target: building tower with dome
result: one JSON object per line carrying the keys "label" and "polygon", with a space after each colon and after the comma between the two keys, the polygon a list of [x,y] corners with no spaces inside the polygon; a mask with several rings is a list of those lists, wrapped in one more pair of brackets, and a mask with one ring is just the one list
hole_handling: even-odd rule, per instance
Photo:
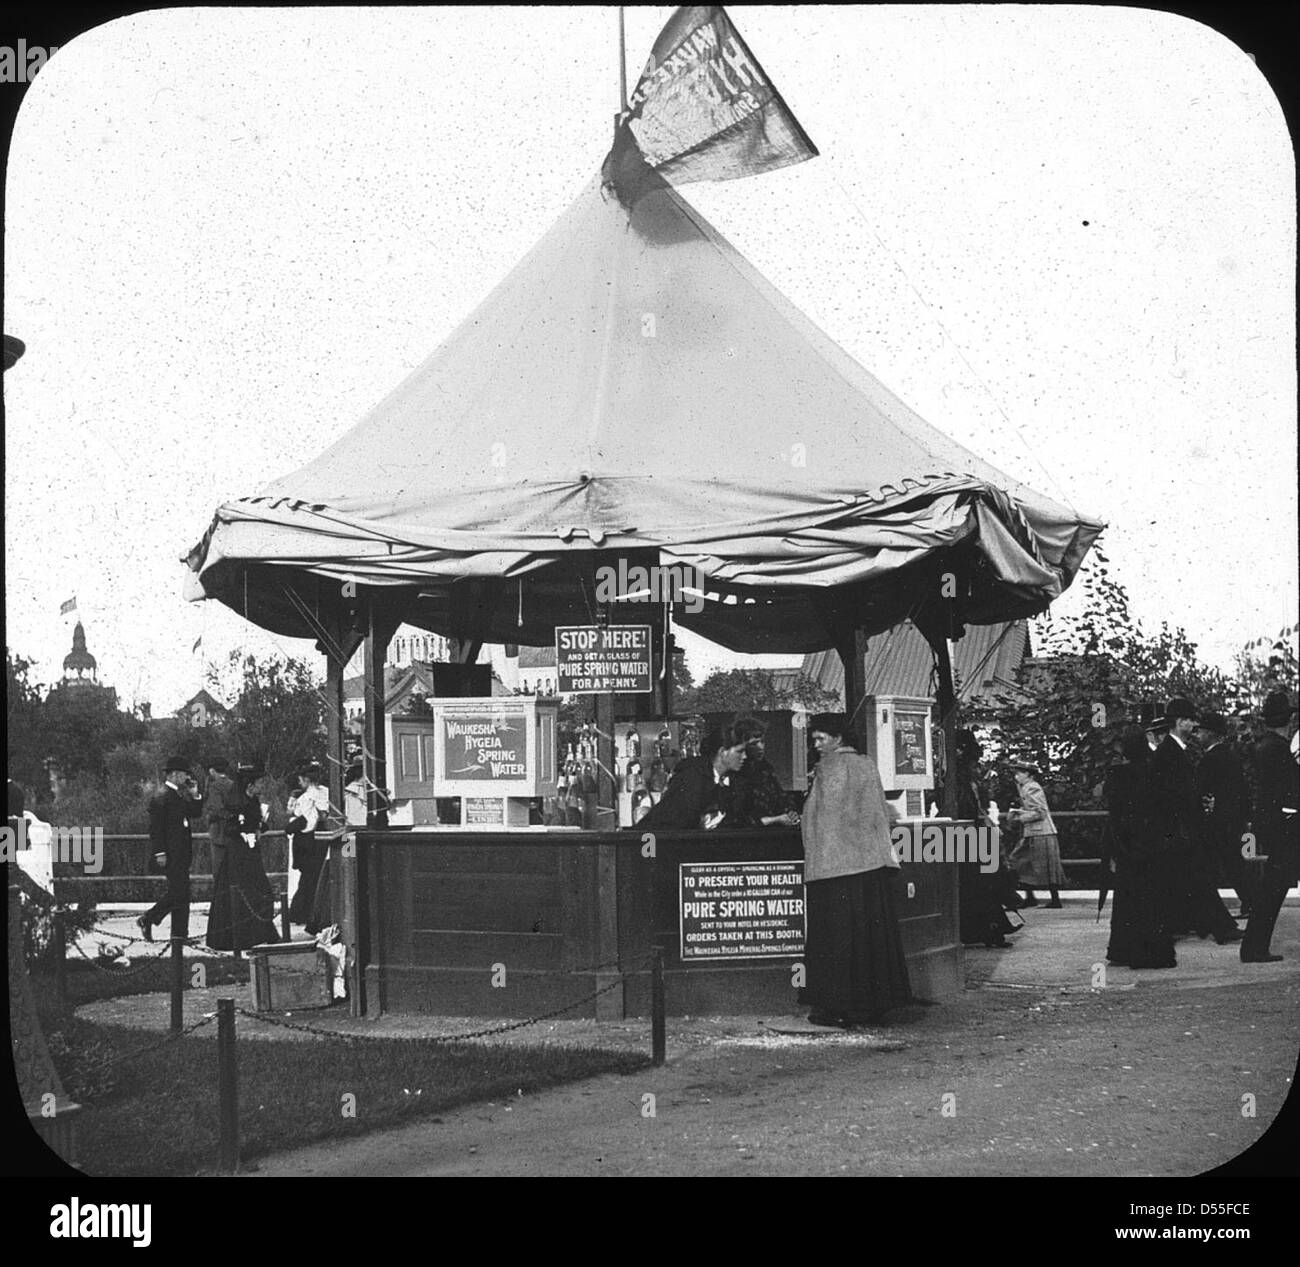
{"label": "building tower with dome", "polygon": [[68,688],[101,687],[97,677],[97,660],[87,649],[84,625],[78,620],[74,630],[72,651],[63,659],[63,675],[61,685]]}

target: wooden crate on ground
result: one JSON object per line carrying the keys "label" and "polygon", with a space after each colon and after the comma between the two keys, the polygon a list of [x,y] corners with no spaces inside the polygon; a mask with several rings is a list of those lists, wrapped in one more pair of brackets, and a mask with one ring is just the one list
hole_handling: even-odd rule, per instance
{"label": "wooden crate on ground", "polygon": [[255,946],[250,951],[250,977],[254,1011],[281,1011],[328,1007],[331,1003],[330,977],[329,966],[313,940]]}

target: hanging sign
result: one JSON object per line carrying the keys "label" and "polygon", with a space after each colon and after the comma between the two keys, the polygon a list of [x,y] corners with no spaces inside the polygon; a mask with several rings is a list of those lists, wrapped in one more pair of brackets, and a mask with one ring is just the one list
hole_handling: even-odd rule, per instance
{"label": "hanging sign", "polygon": [[633,693],[650,693],[652,689],[651,658],[651,629],[649,625],[588,626],[556,627],[557,690],[560,694]]}

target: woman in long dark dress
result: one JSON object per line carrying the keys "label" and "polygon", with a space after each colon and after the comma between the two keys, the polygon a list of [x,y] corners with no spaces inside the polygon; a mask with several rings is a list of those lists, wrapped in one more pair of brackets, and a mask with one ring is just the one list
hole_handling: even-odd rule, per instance
{"label": "woman in long dark dress", "polygon": [[731,777],[731,807],[726,820],[726,826],[797,826],[800,816],[791,809],[788,798],[775,769],[765,756],[765,726],[755,718],[742,718],[736,722],[736,730],[748,735],[745,764]]}
{"label": "woman in long dark dress", "polygon": [[911,1002],[912,996],[898,922],[895,890],[899,880],[899,865],[891,846],[891,818],[876,764],[856,751],[843,714],[817,714],[811,721],[812,739],[821,756],[801,820],[804,844],[807,934],[804,958],[807,984],[798,997],[812,1008],[807,1019],[813,1024],[844,1028],[875,1021],[892,1008]]}
{"label": "woman in long dark dress", "polygon": [[1103,789],[1108,808],[1115,869],[1110,941],[1106,952],[1109,963],[1136,968],[1168,968],[1177,966],[1170,928],[1168,860],[1158,852],[1159,835],[1150,822],[1147,764],[1150,752],[1144,733],[1135,727],[1127,730],[1121,738],[1119,761],[1109,768]]}
{"label": "woman in long dark dress", "polygon": [[[342,828],[336,823],[318,821],[316,842],[326,853],[320,870],[310,917],[304,928],[310,935],[314,935],[334,923],[332,879],[340,867],[339,853],[348,837],[348,826],[364,826],[366,821],[363,767],[355,764],[345,772],[345,807]],[[318,805],[322,800],[328,808],[328,796],[318,796]],[[349,812],[355,806],[359,812]]]}
{"label": "woman in long dark dress", "polygon": [[216,870],[206,940],[215,949],[239,951],[280,940],[274,920],[274,895],[261,858],[258,835],[263,823],[263,812],[254,784],[255,770],[242,766],[237,769],[233,789],[228,795],[229,843]]}
{"label": "woman in long dark dress", "polygon": [[305,769],[298,774],[299,792],[289,803],[292,864],[300,877],[290,907],[290,921],[294,924],[306,925],[311,923],[316,892],[326,853],[326,845],[316,842],[316,830],[319,820],[318,787],[313,770]]}
{"label": "woman in long dark dress", "polygon": [[[1005,935],[1016,931],[1016,927],[1007,919],[1001,897],[1004,885],[999,857],[999,870],[985,872],[977,858],[958,864],[959,878],[960,937],[963,944],[981,944],[993,948],[1010,948]],[[958,820],[973,822],[977,827],[989,828],[988,809],[989,799],[979,775],[978,763],[983,750],[971,731],[963,730],[956,735],[956,807]]]}

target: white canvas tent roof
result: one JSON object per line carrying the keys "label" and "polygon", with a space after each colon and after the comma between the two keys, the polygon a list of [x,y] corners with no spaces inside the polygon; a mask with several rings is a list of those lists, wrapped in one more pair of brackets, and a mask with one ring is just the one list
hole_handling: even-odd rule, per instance
{"label": "white canvas tent roof", "polygon": [[944,559],[964,558],[966,621],[983,624],[1041,612],[1069,584],[1102,525],[1053,503],[990,466],[919,417],[802,315],[673,189],[654,191],[629,212],[596,180],[472,315],[392,393],[315,460],[250,497],[224,504],[191,556],[187,597],[215,597],[278,633],[309,634],[302,604],[330,602],[346,578],[400,595],[404,620],[443,634],[522,643],[549,643],[554,624],[573,620],[585,597],[569,582],[594,549],[693,565],[709,579],[710,598],[696,616],[674,608],[675,621],[737,650],[800,652],[834,645],[823,599],[833,591],[869,630],[888,628],[917,607],[919,578]]}

